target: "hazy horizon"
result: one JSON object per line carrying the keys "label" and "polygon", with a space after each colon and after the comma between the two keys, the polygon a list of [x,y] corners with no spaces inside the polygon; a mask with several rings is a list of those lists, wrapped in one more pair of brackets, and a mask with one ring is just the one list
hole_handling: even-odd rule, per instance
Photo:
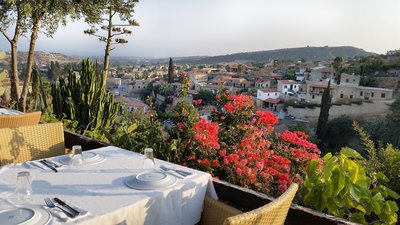
{"label": "hazy horizon", "polygon": [[[370,52],[382,54],[389,50],[399,49],[400,30],[395,28],[400,27],[400,15],[396,12],[400,7],[400,1],[390,0],[382,2],[370,0],[355,0],[351,1],[339,0],[331,0],[321,1],[317,0],[285,1],[275,2],[259,0],[244,1],[234,0],[213,0],[193,1],[177,0],[167,1],[143,0],[136,5],[134,17],[142,26],[133,28],[133,34],[127,38],[129,43],[118,47],[112,52],[112,56],[124,56],[146,58],[157,58],[199,56],[211,56],[238,53],[300,47],[323,47],[352,46]],[[65,27],[60,27],[52,39],[40,34],[36,47],[36,51],[56,52],[74,56],[102,56],[104,51],[104,43],[99,42],[95,37],[83,34],[83,30],[90,27],[82,21],[68,23]],[[19,51],[28,51],[28,40],[25,38],[20,38]],[[9,44],[1,34],[0,39],[0,49],[9,50]]]}

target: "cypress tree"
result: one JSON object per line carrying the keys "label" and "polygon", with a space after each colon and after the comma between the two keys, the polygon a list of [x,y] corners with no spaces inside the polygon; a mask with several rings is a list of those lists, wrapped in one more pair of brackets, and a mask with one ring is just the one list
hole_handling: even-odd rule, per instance
{"label": "cypress tree", "polygon": [[331,81],[329,80],[327,88],[323,93],[321,101],[320,113],[318,121],[316,133],[319,139],[321,140],[323,135],[324,135],[326,129],[326,125],[328,121],[329,117],[329,111],[331,103],[330,90],[330,83]]}
{"label": "cypress tree", "polygon": [[174,79],[174,67],[173,62],[171,57],[169,60],[168,75],[168,83],[173,83]]}

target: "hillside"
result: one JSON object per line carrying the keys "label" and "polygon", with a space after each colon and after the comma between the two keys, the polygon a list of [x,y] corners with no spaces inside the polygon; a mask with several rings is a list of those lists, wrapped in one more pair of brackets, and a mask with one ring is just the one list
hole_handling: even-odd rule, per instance
{"label": "hillside", "polygon": [[367,52],[362,49],[357,48],[349,46],[343,46],[341,47],[312,47],[292,48],[282,49],[263,51],[251,52],[239,53],[209,57],[187,58],[183,58],[176,60],[180,63],[197,64],[207,64],[227,62],[238,61],[248,61],[263,62],[271,60],[289,60],[298,61],[302,59],[309,60],[326,60],[333,59],[338,56],[341,56],[345,58],[351,58],[357,56],[366,56],[374,54],[374,53]]}
{"label": "hillside", "polygon": [[[61,64],[75,62],[79,62],[81,58],[69,56],[63,54],[57,53],[52,53],[48,52],[36,51],[34,57],[35,55],[35,60],[38,65],[42,65],[42,64],[46,65],[50,64],[51,61],[57,61]],[[18,52],[18,59],[19,63],[26,63],[27,61],[28,52]],[[8,53],[7,51],[6,56],[3,60],[0,60],[0,63],[6,64],[11,60],[11,56],[9,51]]]}

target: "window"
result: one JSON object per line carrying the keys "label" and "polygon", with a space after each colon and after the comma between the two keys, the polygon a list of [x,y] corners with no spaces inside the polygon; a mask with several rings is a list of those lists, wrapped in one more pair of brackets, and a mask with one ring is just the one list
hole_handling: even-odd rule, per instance
{"label": "window", "polygon": [[287,87],[287,85],[284,85],[284,89],[288,88]]}
{"label": "window", "polygon": [[312,99],[315,99],[315,95],[312,95]]}
{"label": "window", "polygon": [[269,93],[266,95],[269,96]]}
{"label": "window", "polygon": [[355,79],[353,79],[353,82],[355,82]]}
{"label": "window", "polygon": [[385,93],[381,93],[381,98],[385,98]]}
{"label": "window", "polygon": [[341,92],[340,97],[341,98],[343,98],[343,94]]}
{"label": "window", "polygon": [[350,95],[350,99],[354,98],[353,97],[353,95]]}
{"label": "window", "polygon": [[349,82],[349,79],[346,79],[346,82]]}
{"label": "window", "polygon": [[277,96],[277,93],[275,93],[275,96]]}
{"label": "window", "polygon": [[360,96],[363,96],[363,91],[360,91]]}
{"label": "window", "polygon": [[371,97],[374,97],[374,92],[372,92],[371,95]]}

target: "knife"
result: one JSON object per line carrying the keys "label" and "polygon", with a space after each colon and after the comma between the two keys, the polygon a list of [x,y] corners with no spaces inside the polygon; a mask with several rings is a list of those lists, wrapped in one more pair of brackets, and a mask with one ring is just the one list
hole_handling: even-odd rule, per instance
{"label": "knife", "polygon": [[74,213],[74,216],[76,216],[80,214],[80,212],[70,206],[60,199],[56,197],[53,200],[62,206],[70,210],[70,211]]}
{"label": "knife", "polygon": [[45,161],[43,160],[38,161],[47,167],[51,169],[55,172],[58,172],[57,169],[56,169],[50,165]]}

